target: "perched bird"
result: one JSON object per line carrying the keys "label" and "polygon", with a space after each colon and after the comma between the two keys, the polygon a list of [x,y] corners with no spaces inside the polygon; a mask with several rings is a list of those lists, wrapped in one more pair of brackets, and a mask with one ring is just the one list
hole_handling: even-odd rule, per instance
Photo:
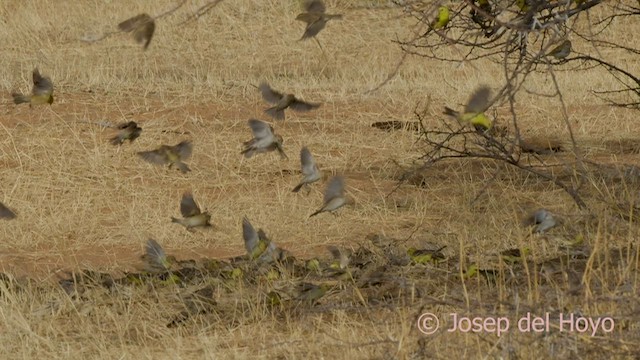
{"label": "perched bird", "polygon": [[491,120],[483,113],[488,109],[491,92],[490,87],[482,86],[475,90],[469,99],[464,109],[464,113],[460,114],[459,112],[447,107],[443,108],[445,109],[444,114],[455,118],[462,123],[470,123],[478,130],[486,130],[490,128],[492,124]]}
{"label": "perched bird", "polygon": [[158,242],[153,239],[148,239],[147,243],[145,247],[145,254],[141,257],[145,262],[145,271],[152,272],[164,272],[169,271],[172,265],[177,262],[174,256],[170,256],[168,257]]}
{"label": "perched bird", "polygon": [[313,157],[307,147],[302,147],[300,154],[301,166],[303,177],[302,181],[291,191],[298,192],[303,186],[308,185],[321,179],[322,175],[321,171],[319,170]]}
{"label": "perched bird", "polygon": [[488,0],[473,0],[473,6],[470,12],[470,15],[473,22],[479,25],[484,32],[486,37],[492,34],[491,30],[493,21],[495,18],[492,7]]}
{"label": "perched bird", "polygon": [[348,203],[348,201],[344,194],[344,178],[341,176],[335,176],[329,180],[328,184],[325,190],[324,197],[324,203],[322,207],[308,217],[312,217],[323,212],[334,212],[334,211]]}
{"label": "perched bird", "polygon": [[547,56],[552,56],[557,59],[563,59],[567,57],[571,52],[572,48],[572,44],[570,40],[567,39],[553,49],[548,53],[547,52]]}
{"label": "perched bird", "polygon": [[250,140],[243,143],[243,149],[241,152],[246,158],[250,158],[254,155],[257,154],[270,152],[274,150],[278,151],[281,157],[286,159],[287,157],[283,149],[283,140],[282,136],[275,134],[273,128],[268,123],[255,119],[249,119],[248,124],[252,131],[254,137]]}
{"label": "perched bird", "polygon": [[295,298],[296,300],[304,302],[314,303],[324,296],[329,288],[329,285],[323,284],[318,285],[310,283],[301,283],[296,286],[297,297],[296,295]]}
{"label": "perched bird", "polygon": [[2,203],[0,203],[0,218],[10,220],[16,218],[16,214]]}
{"label": "perched bird", "polygon": [[523,226],[535,226],[534,233],[543,233],[548,230],[557,225],[557,223],[553,215],[548,210],[544,209],[538,209],[526,217],[523,221]]}
{"label": "perched bird", "polygon": [[245,215],[242,222],[243,232],[243,237],[248,256],[251,260],[255,260],[270,252],[275,251],[275,244],[273,244],[262,229],[256,231]]}
{"label": "perched bird", "polygon": [[140,44],[144,44],[142,49],[146,50],[148,47],[153,36],[155,29],[155,24],[154,19],[147,14],[143,13],[126,20],[118,24],[118,28],[123,31],[128,32],[133,32],[133,36],[136,42]]}
{"label": "perched bird", "polygon": [[37,68],[35,68],[32,73],[33,83],[32,91],[31,95],[23,94],[14,92],[12,95],[15,104],[28,103],[31,105],[46,104],[44,103],[52,104],[54,100],[53,94],[53,85],[49,77],[42,76]]}
{"label": "perched bird", "polygon": [[329,245],[331,246],[327,246],[328,251],[332,254],[333,260],[329,266],[331,269],[342,270],[346,269],[350,262],[349,252],[345,250],[342,250],[337,247]]}
{"label": "perched bird", "polygon": [[438,10],[438,15],[430,24],[431,28],[437,30],[443,28],[449,23],[450,19],[450,11],[448,7],[444,6],[440,6]]}
{"label": "perched bird", "polygon": [[292,109],[299,112],[305,112],[319,107],[322,104],[314,103],[310,103],[299,100],[292,94],[283,94],[274,90],[266,83],[262,82],[259,86],[263,99],[267,102],[273,104],[273,106],[265,110],[265,113],[278,120],[285,120],[285,115],[284,110],[290,107]]}
{"label": "perched bird", "polygon": [[185,192],[182,197],[180,205],[180,209],[183,219],[178,219],[174,217],[171,217],[173,223],[177,223],[183,225],[188,230],[197,227],[211,227],[210,221],[211,215],[207,212],[201,212],[192,195],[190,192]]}
{"label": "perched bird", "polygon": [[418,249],[411,247],[407,250],[407,254],[415,264],[426,264],[430,262],[435,263],[441,262],[441,261],[446,259],[446,256],[442,252],[443,249],[447,247],[445,245],[435,250],[423,249]]}
{"label": "perched bird", "polygon": [[520,261],[524,257],[530,254],[530,248],[525,247],[521,249],[519,248],[514,248],[505,250],[500,253],[500,257],[505,263],[510,264],[514,264]]}
{"label": "perched bird", "polygon": [[111,144],[116,145],[121,145],[127,140],[132,142],[139,137],[142,131],[142,128],[138,126],[136,122],[130,121],[118,125],[115,127],[119,130],[116,136],[110,139]]}
{"label": "perched bird", "polygon": [[297,15],[296,20],[302,21],[307,24],[304,32],[300,40],[302,40],[314,37],[325,27],[327,22],[332,19],[342,19],[342,14],[325,14],[326,8],[324,4],[321,0],[307,0],[304,5],[305,12]]}
{"label": "perched bird", "polygon": [[189,167],[182,161],[188,159],[191,155],[193,147],[190,141],[186,140],[174,146],[163,145],[159,148],[155,150],[138,152],[138,155],[148,162],[159,165],[163,165],[168,164],[170,168],[175,165],[181,172],[185,173],[190,171]]}

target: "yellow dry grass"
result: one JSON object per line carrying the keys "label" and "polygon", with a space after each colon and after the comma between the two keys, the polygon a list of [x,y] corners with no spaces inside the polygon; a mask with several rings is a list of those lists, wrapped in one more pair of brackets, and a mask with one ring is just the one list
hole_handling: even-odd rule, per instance
{"label": "yellow dry grass", "polygon": [[[345,20],[330,22],[319,36],[326,58],[313,41],[298,42],[304,25],[294,20],[300,8],[296,1],[224,1],[198,21],[176,26],[206,1],[193,0],[173,14],[158,20],[155,37],[146,53],[126,34],[117,34],[92,44],[78,39],[114,30],[116,24],[142,11],[154,15],[173,6],[173,1],[126,1],[75,2],[10,0],[0,3],[0,87],[2,94],[0,154],[2,190],[0,200],[18,213],[18,219],[1,223],[0,265],[5,273],[39,279],[23,293],[1,288],[0,354],[5,358],[297,358],[303,355],[314,358],[499,357],[539,358],[562,354],[589,358],[579,350],[584,346],[598,354],[639,345],[638,313],[630,317],[627,305],[613,300],[620,295],[614,289],[572,298],[558,287],[556,306],[537,310],[613,317],[620,325],[613,334],[601,334],[596,338],[569,332],[563,351],[555,350],[540,335],[512,332],[500,338],[490,334],[441,333],[430,337],[420,334],[414,324],[420,309],[444,316],[460,309],[449,305],[446,294],[433,295],[443,302],[425,309],[423,300],[352,313],[338,308],[330,313],[314,312],[286,320],[274,318],[262,305],[238,310],[236,320],[194,324],[173,330],[165,326],[172,305],[161,302],[145,288],[102,302],[119,303],[114,309],[101,303],[95,311],[70,300],[52,284],[68,269],[90,269],[118,273],[138,268],[145,241],[152,237],[180,259],[223,258],[244,253],[240,221],[245,214],[256,227],[263,227],[276,243],[299,257],[325,256],[327,243],[356,248],[370,234],[381,234],[413,243],[446,245],[449,255],[463,255],[479,262],[501,250],[528,245],[537,258],[553,257],[558,245],[548,238],[532,237],[518,223],[527,210],[542,206],[564,217],[568,234],[582,231],[570,221],[583,215],[562,190],[509,169],[487,187],[492,170],[470,161],[450,162],[427,175],[424,187],[405,185],[388,197],[401,172],[395,164],[410,165],[422,152],[412,132],[383,132],[369,126],[377,120],[413,120],[416,104],[430,104],[428,125],[438,126],[442,106],[459,107],[478,84],[500,87],[502,80],[499,63],[450,64],[409,57],[395,78],[375,93],[365,93],[387,78],[402,54],[392,40],[409,34],[413,21],[385,1],[326,1],[331,13],[344,13]],[[635,139],[640,131],[636,111],[608,107],[590,92],[617,86],[604,70],[586,73],[557,72],[574,130],[586,156],[609,162],[637,162],[638,154],[616,154],[618,139]],[[242,142],[252,137],[245,121],[253,117],[268,120],[262,112],[266,106],[255,87],[262,81],[323,106],[310,113],[287,112],[287,121],[273,124],[284,139],[288,162],[271,153],[244,160],[239,153]],[[355,206],[342,209],[337,217],[326,214],[307,219],[321,205],[323,185],[315,184],[309,195],[290,193],[299,179],[299,149],[306,144],[324,171],[344,175]],[[552,82],[543,74],[535,74],[518,100],[519,119],[526,135],[568,137],[557,99],[534,95],[552,91]],[[597,213],[582,233],[591,246],[600,250],[637,244],[636,224],[614,223],[606,212]],[[134,153],[187,139],[195,144],[188,175],[144,163]],[[54,81],[56,102],[51,106],[14,106],[9,95],[14,90],[29,91],[32,68],[37,67]],[[168,219],[179,214],[180,195],[191,189],[197,202],[211,213],[214,229],[189,233]],[[497,295],[509,285],[480,290],[472,284],[457,299],[521,301],[533,309],[542,292],[533,287],[516,298]],[[144,129],[140,139],[117,148],[107,143],[113,132],[94,123],[136,120]],[[638,293],[637,263],[603,273],[632,287],[627,292]],[[621,41],[635,42],[639,24],[623,20],[607,31]],[[640,65],[632,54],[625,54],[630,73],[640,73]],[[591,45],[576,41],[573,48],[587,48]],[[477,311],[490,317],[492,308]],[[506,104],[497,113],[508,114]],[[46,306],[56,300],[55,310]]]}

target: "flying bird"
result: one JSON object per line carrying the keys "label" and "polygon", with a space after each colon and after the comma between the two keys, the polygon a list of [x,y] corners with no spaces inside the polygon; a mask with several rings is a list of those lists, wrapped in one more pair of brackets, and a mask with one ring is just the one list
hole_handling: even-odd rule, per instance
{"label": "flying bird", "polygon": [[325,14],[326,8],[324,4],[321,0],[307,0],[304,5],[304,12],[296,16],[296,20],[302,21],[306,23],[306,28],[300,40],[303,40],[314,37],[325,27],[327,22],[332,19],[342,19],[342,14]]}
{"label": "flying bird", "polygon": [[251,260],[255,260],[259,258],[266,257],[276,250],[276,247],[261,228],[256,231],[245,215],[242,222],[243,237],[248,256]]}
{"label": "flying bird", "polygon": [[321,179],[322,173],[318,168],[314,159],[311,153],[307,147],[302,147],[300,154],[301,166],[303,177],[299,184],[291,191],[298,192],[303,186],[308,185]]}
{"label": "flying bird", "polygon": [[148,239],[147,243],[145,247],[145,253],[142,257],[145,263],[145,271],[152,272],[165,272],[170,270],[172,264],[176,263],[176,258],[172,256],[167,256],[163,249],[158,242],[153,239]]}
{"label": "flying bird", "polygon": [[310,103],[299,100],[292,94],[283,94],[274,90],[266,83],[262,82],[259,86],[263,99],[267,102],[274,105],[273,106],[265,110],[265,113],[278,120],[284,120],[285,116],[284,109],[290,108],[299,112],[306,112],[317,108],[322,104],[316,103]]}
{"label": "flying bird", "polygon": [[492,124],[491,120],[484,114],[488,107],[490,102],[491,92],[490,88],[486,86],[479,86],[470,97],[464,109],[464,113],[460,114],[459,112],[447,107],[443,108],[445,109],[444,114],[456,118],[461,123],[469,123],[474,126],[478,130],[486,130],[490,128]]}
{"label": "flying bird", "polygon": [[273,128],[268,123],[255,119],[249,119],[248,124],[252,131],[254,138],[243,143],[243,149],[241,152],[246,158],[250,158],[256,154],[265,153],[277,150],[282,158],[288,158],[283,149],[283,140],[282,136],[275,134]]}
{"label": "flying bird", "polygon": [[32,74],[33,82],[33,86],[31,94],[23,94],[15,92],[11,94],[15,104],[28,103],[32,106],[33,105],[46,104],[44,103],[52,104],[54,100],[53,94],[53,84],[49,77],[42,76],[37,68],[35,68]]}
{"label": "flying bird", "polygon": [[164,165],[168,164],[170,168],[175,165],[181,172],[185,173],[190,171],[189,168],[183,161],[188,159],[191,155],[193,147],[190,141],[186,140],[174,146],[163,145],[159,148],[155,150],[138,152],[138,155],[147,162],[158,165]]}
{"label": "flying bird", "polygon": [[143,49],[146,50],[148,47],[153,36],[155,29],[155,24],[154,19],[147,14],[143,13],[126,20],[118,24],[118,28],[123,31],[128,32],[133,32],[133,36],[136,42],[143,45]]}
{"label": "flying bird", "polygon": [[177,223],[183,225],[188,231],[196,227],[211,227],[210,221],[211,215],[207,212],[201,212],[192,195],[190,192],[185,192],[182,197],[180,205],[180,209],[183,219],[179,219],[174,217],[171,217],[173,223]]}
{"label": "flying bird", "polygon": [[121,145],[127,140],[132,142],[139,137],[142,131],[142,128],[138,126],[136,122],[130,121],[118,125],[115,127],[119,130],[116,136],[110,139],[111,144],[116,145]]}
{"label": "flying bird", "polygon": [[312,217],[323,212],[333,212],[341,207],[345,205],[349,202],[345,196],[344,191],[344,178],[341,176],[335,176],[330,179],[324,193],[324,203],[322,207],[308,217]]}
{"label": "flying bird", "polygon": [[0,203],[0,219],[5,219],[10,220],[16,218],[16,214],[2,203]]}

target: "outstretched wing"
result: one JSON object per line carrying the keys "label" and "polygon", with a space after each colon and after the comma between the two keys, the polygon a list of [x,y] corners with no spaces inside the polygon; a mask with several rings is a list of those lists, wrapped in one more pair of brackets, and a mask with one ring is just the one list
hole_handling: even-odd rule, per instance
{"label": "outstretched wing", "polygon": [[262,82],[259,86],[259,89],[261,92],[263,99],[269,103],[274,104],[278,103],[284,95],[272,89],[266,82]]}
{"label": "outstretched wing", "polygon": [[327,203],[332,199],[338,197],[342,197],[344,193],[344,178],[341,176],[334,176],[329,182],[325,191],[324,198],[324,202]]}
{"label": "outstretched wing", "polygon": [[188,192],[185,192],[182,197],[180,205],[180,210],[183,217],[186,218],[197,215],[201,213],[200,209],[193,198],[192,194]]}

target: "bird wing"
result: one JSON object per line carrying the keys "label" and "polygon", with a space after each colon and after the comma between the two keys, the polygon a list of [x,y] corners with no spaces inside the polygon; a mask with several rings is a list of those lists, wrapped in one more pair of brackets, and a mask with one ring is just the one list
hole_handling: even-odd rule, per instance
{"label": "bird wing", "polygon": [[193,146],[191,142],[187,140],[185,140],[174,146],[173,149],[179,156],[180,160],[184,160],[188,159],[191,155],[192,154]]}
{"label": "bird wing", "polygon": [[479,113],[484,112],[487,108],[489,104],[491,93],[491,89],[486,86],[482,86],[477,88],[471,96],[468,101],[464,111],[466,113]]}
{"label": "bird wing", "polygon": [[144,43],[144,49],[147,48],[153,36],[155,29],[155,23],[153,18],[147,14],[143,13],[126,20],[118,24],[118,28],[123,31],[129,32],[133,32],[134,39],[139,43],[142,44]]}
{"label": "bird wing", "polygon": [[297,14],[296,20],[302,21],[308,23],[306,24],[311,24],[317,21],[321,18],[321,17],[322,16],[316,13],[302,13],[298,15]]}
{"label": "bird wing", "polygon": [[312,110],[313,109],[318,108],[321,104],[305,102],[294,98],[294,101],[290,104],[290,108],[291,108],[296,111],[303,111],[303,112]]}
{"label": "bird wing", "polygon": [[153,239],[148,239],[145,250],[147,257],[157,265],[159,265],[165,268],[167,263],[166,258],[166,254],[158,242]]}
{"label": "bird wing", "polygon": [[143,159],[148,162],[155,164],[161,165],[166,164],[168,160],[167,159],[165,151],[162,148],[154,150],[138,152],[137,154]]}
{"label": "bird wing", "polygon": [[192,194],[188,192],[185,192],[182,197],[180,205],[180,210],[183,217],[185,218],[197,215],[201,213],[200,209],[193,198]]}
{"label": "bird wing", "polygon": [[243,236],[245,244],[246,249],[248,253],[251,253],[258,244],[259,238],[258,234],[251,224],[245,215],[242,222],[243,232]]}
{"label": "bird wing", "polygon": [[324,4],[321,0],[306,0],[304,4],[304,8],[307,12],[312,13],[323,13],[327,10]]}
{"label": "bird wing", "polygon": [[269,103],[274,104],[278,103],[282,98],[283,96],[284,95],[272,89],[267,83],[263,82],[259,85],[259,89],[261,92],[263,99]]}
{"label": "bird wing", "polygon": [[308,24],[303,35],[301,39],[305,39],[316,36],[325,26],[326,22],[323,18],[319,18],[318,20],[312,23]]}
{"label": "bird wing", "polygon": [[265,122],[255,119],[250,119],[248,122],[249,126],[251,129],[255,139],[258,140],[267,139],[265,138],[273,137],[273,134],[271,126]]}
{"label": "bird wing", "polygon": [[327,203],[331,200],[338,197],[342,197],[344,192],[344,178],[341,176],[334,176],[329,182],[325,191],[324,198],[324,202]]}
{"label": "bird wing", "polygon": [[33,95],[50,95],[53,91],[53,85],[51,81],[48,77],[45,77],[40,74],[38,69],[33,69],[33,86],[32,91]]}
{"label": "bird wing", "polygon": [[0,203],[0,218],[10,219],[14,219],[16,216],[14,212],[12,211],[7,207],[4,204]]}
{"label": "bird wing", "polygon": [[302,173],[306,176],[310,175],[316,172],[317,167],[314,158],[306,146],[301,149],[300,156]]}

